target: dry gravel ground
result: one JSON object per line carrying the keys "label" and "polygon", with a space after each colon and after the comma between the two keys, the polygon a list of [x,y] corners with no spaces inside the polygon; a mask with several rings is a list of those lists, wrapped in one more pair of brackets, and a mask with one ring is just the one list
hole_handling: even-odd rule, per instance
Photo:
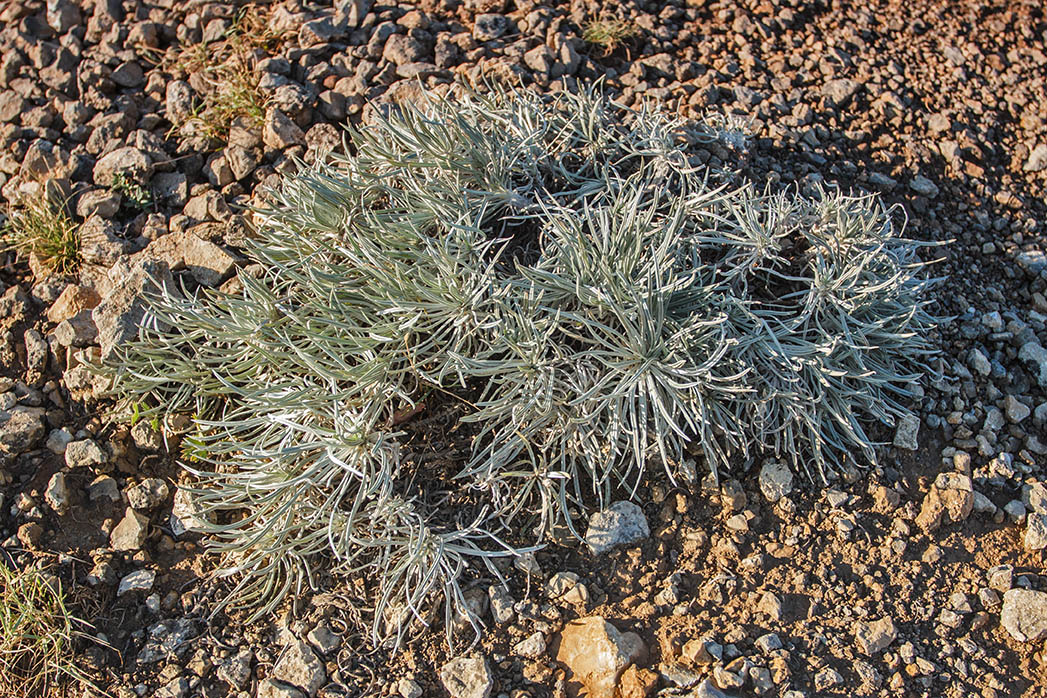
{"label": "dry gravel ground", "polygon": [[[39,195],[43,185],[65,193],[86,237],[79,276],[42,278],[8,254],[0,271],[0,477],[0,541],[17,564],[49,560],[114,650],[87,646],[78,660],[119,696],[441,696],[547,696],[573,694],[584,679],[592,696],[986,696],[1047,695],[1047,579],[1043,566],[1047,534],[1047,239],[1047,20],[1040,2],[584,2],[540,4],[518,0],[451,0],[395,5],[300,3],[246,6],[246,17],[225,2],[10,1],[0,11],[0,192],[8,203]],[[119,341],[142,285],[139,271],[160,258],[196,284],[219,287],[233,275],[244,225],[239,211],[269,179],[338,140],[338,123],[364,120],[379,104],[415,98],[419,81],[435,89],[488,77],[540,90],[570,89],[603,75],[608,93],[631,105],[646,96],[672,110],[736,114],[753,132],[743,174],[772,186],[834,186],[880,193],[907,215],[910,235],[951,244],[927,249],[938,264],[943,377],[926,387],[917,442],[902,433],[878,467],[824,487],[782,482],[756,464],[719,486],[686,493],[655,481],[640,497],[650,536],[596,557],[575,543],[545,550],[504,591],[477,577],[470,590],[490,626],[480,645],[449,655],[439,632],[421,636],[401,653],[368,652],[356,629],[351,588],[303,598],[293,616],[245,625],[239,616],[204,619],[221,588],[200,580],[209,563],[179,527],[178,471],[155,433],[104,421],[82,361]],[[621,19],[636,33],[610,54],[581,39],[588,21]]]}

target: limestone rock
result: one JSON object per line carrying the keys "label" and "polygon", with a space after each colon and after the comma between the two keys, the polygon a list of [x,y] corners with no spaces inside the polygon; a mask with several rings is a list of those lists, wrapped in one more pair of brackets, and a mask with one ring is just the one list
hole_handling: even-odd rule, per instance
{"label": "limestone rock", "polygon": [[173,534],[178,538],[188,532],[197,532],[202,530],[206,523],[202,510],[187,490],[180,488],[176,488],[173,500],[173,504],[170,519],[170,526]]}
{"label": "limestone rock", "polygon": [[577,686],[584,686],[591,698],[615,698],[616,687],[623,672],[645,654],[646,650],[640,637],[630,632],[622,633],[602,617],[594,616],[569,622],[564,626],[556,659],[570,670],[569,680]]}
{"label": "limestone rock", "polygon": [[188,232],[183,238],[182,247],[182,257],[186,266],[199,284],[209,287],[216,287],[230,274],[235,264],[235,258],[223,248]]}
{"label": "limestone rock", "polygon": [[45,491],[45,499],[50,507],[59,515],[64,515],[70,509],[71,498],[66,475],[61,472],[57,472],[51,477]]}
{"label": "limestone rock", "polygon": [[761,468],[759,475],[759,486],[762,492],[769,502],[775,503],[792,491],[793,483],[793,474],[786,464],[780,462],[768,461]]}
{"label": "limestone rock", "polygon": [[278,109],[271,109],[267,112],[263,127],[263,142],[268,149],[275,150],[281,150],[296,145],[306,146],[305,134],[288,116]]}
{"label": "limestone rock", "polygon": [[157,508],[166,501],[169,493],[168,484],[161,478],[147,478],[127,490],[128,502],[131,507],[137,511],[147,511]]}
{"label": "limestone rock", "polygon": [[94,166],[93,175],[94,184],[104,187],[111,187],[116,177],[120,174],[130,180],[143,184],[147,182],[152,173],[152,161],[146,153],[134,147],[126,146],[112,151],[100,158]]}
{"label": "limestone rock", "polygon": [[855,640],[859,650],[864,654],[870,656],[875,656],[892,643],[897,638],[897,629],[891,618],[885,617],[878,620],[867,622],[857,622],[855,629]]}
{"label": "limestone rock", "polygon": [[119,585],[117,595],[122,596],[129,593],[139,592],[146,593],[152,590],[155,580],[155,572],[149,570],[141,569],[133,572],[122,578]]}
{"label": "limestone rock", "polygon": [[1047,515],[1034,512],[1027,515],[1026,526],[1026,531],[1024,537],[1024,545],[1027,551],[1032,551],[1041,550],[1047,547]]}
{"label": "limestone rock", "polygon": [[105,464],[108,459],[106,454],[96,442],[90,439],[83,439],[75,441],[71,441],[66,445],[64,453],[66,465],[71,468],[88,467],[96,466]]}
{"label": "limestone rock", "polygon": [[641,508],[633,502],[621,501],[613,503],[609,508],[594,515],[591,519],[584,539],[594,554],[600,554],[621,546],[626,546],[648,537],[650,533],[648,524]]}
{"label": "limestone rock", "polygon": [[140,326],[144,323],[151,321],[148,315],[148,304],[144,294],[157,292],[162,288],[177,293],[169,268],[165,263],[155,260],[143,259],[122,274],[112,289],[91,313],[98,331],[98,338],[103,359],[107,358],[116,347],[137,337]]}
{"label": "limestone rock", "polygon": [[924,500],[916,522],[925,531],[933,531],[945,523],[954,523],[966,520],[973,509],[974,499],[971,477],[955,472],[944,472],[939,474]]}
{"label": "limestone rock", "polygon": [[45,411],[40,408],[17,405],[7,410],[0,410],[0,452],[17,455],[35,448],[43,438],[46,428],[43,419]]}
{"label": "limestone rock", "polygon": [[488,698],[491,694],[494,683],[492,674],[485,658],[481,657],[459,657],[448,662],[439,670],[439,678],[448,694],[453,698]]}
{"label": "limestone rock", "polygon": [[1003,596],[1003,606],[1000,620],[1001,624],[1014,639],[1023,642],[1038,642],[1047,637],[1047,593],[1043,592],[1016,588],[1006,591]]}
{"label": "limestone rock", "polygon": [[299,688],[313,698],[326,681],[327,677],[326,671],[322,662],[308,643],[298,639],[294,639],[288,645],[283,652],[273,670],[273,678]]}
{"label": "limestone rock", "polygon": [[149,522],[147,518],[132,509],[128,508],[123,519],[114,527],[110,535],[110,544],[113,549],[119,551],[132,551],[139,550],[146,540]]}
{"label": "limestone rock", "polygon": [[907,414],[901,417],[898,422],[893,443],[896,447],[914,451],[918,449],[918,434],[920,426],[920,420],[918,416]]}
{"label": "limestone rock", "polygon": [[256,698],[305,698],[305,694],[296,688],[292,687],[269,678],[267,678],[258,684]]}

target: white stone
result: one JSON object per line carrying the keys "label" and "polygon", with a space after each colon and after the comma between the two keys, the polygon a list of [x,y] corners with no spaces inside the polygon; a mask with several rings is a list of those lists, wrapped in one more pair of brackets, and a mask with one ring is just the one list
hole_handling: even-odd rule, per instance
{"label": "white stone", "polygon": [[537,659],[545,653],[546,649],[546,642],[544,636],[541,632],[536,631],[522,641],[518,643],[514,646],[513,650],[516,655],[530,659]]}
{"label": "white stone", "polygon": [[294,686],[304,691],[312,698],[324,684],[327,678],[326,671],[323,664],[309,644],[295,638],[288,644],[273,670],[273,677],[278,680]]}
{"label": "white stone", "polygon": [[899,448],[914,451],[918,449],[918,434],[920,426],[920,419],[916,415],[908,414],[904,414],[898,421],[894,438],[894,445]]}
{"label": "white stone", "polygon": [[102,465],[108,461],[105,453],[97,443],[90,439],[72,441],[67,444],[64,452],[66,465],[72,468]]}
{"label": "white stone", "polygon": [[1047,637],[1047,593],[1043,592],[1023,589],[1011,589],[1004,592],[1000,623],[1014,639],[1023,642],[1038,642]]}
{"label": "white stone", "polygon": [[1027,515],[1026,526],[1026,530],[1024,538],[1024,546],[1029,551],[1041,550],[1047,547],[1047,515],[1039,513],[1031,513]]}
{"label": "white stone", "polygon": [[59,515],[64,515],[70,509],[71,498],[66,475],[61,472],[57,472],[51,477],[45,491],[45,499],[50,507]]}
{"label": "white stone", "polygon": [[494,683],[493,677],[485,658],[481,657],[470,658],[462,657],[452,660],[444,665],[439,672],[440,681],[451,698],[488,698],[491,694]]}
{"label": "white stone", "polygon": [[122,596],[128,593],[137,592],[147,592],[151,590],[155,581],[155,572],[149,570],[141,569],[133,572],[123,577],[120,581],[118,589],[118,596]]}
{"label": "white stone", "polygon": [[618,547],[630,545],[649,536],[649,527],[641,508],[633,502],[621,501],[613,503],[609,508],[594,515],[591,519],[584,539],[594,554],[600,554]]}
{"label": "white stone", "polygon": [[774,461],[766,461],[759,472],[759,486],[762,492],[769,502],[774,503],[791,493],[793,485],[793,475],[788,466],[783,463]]}

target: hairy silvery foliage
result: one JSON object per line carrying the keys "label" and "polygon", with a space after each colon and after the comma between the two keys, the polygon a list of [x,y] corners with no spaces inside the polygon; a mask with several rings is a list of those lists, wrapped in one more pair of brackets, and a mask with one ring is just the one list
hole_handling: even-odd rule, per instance
{"label": "hairy silvery foliage", "polygon": [[[492,557],[518,554],[560,524],[575,530],[578,517],[608,503],[615,492],[633,493],[652,463],[679,482],[694,476],[686,461],[699,455],[714,473],[739,468],[761,454],[787,460],[814,479],[829,480],[852,454],[876,458],[869,422],[893,423],[931,350],[923,337],[930,326],[915,243],[902,238],[877,200],[824,192],[812,198],[739,186],[702,164],[709,148],[728,158],[736,133],[612,105],[595,92],[546,98],[500,93],[402,108],[351,134],[351,150],[287,176],[258,221],[248,254],[261,274],[241,273],[237,293],[199,292],[158,296],[139,339],[122,348],[112,363],[115,393],[172,427],[192,415],[185,465],[196,477],[192,492],[227,573],[239,581],[231,600],[267,612],[290,592],[315,585],[318,566],[354,581],[377,638],[401,635],[411,617],[426,621],[442,596],[447,630],[465,605],[459,581],[480,562],[497,576]],[[436,404],[454,406],[464,454],[448,477],[427,472],[404,423]]]}

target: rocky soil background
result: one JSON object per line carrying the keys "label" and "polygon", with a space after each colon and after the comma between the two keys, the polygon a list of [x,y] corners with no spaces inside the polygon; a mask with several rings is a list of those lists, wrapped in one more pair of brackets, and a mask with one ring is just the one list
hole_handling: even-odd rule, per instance
{"label": "rocky soil background", "polygon": [[[289,2],[236,6],[217,2],[10,1],[0,11],[0,195],[15,208],[51,192],[64,195],[83,240],[79,273],[48,276],[41,260],[0,259],[0,541],[16,564],[50,563],[107,646],[84,646],[82,662],[114,696],[190,697],[485,696],[647,696],[1047,696],[1047,470],[1047,48],[1047,20],[1041,3],[1004,0],[808,2],[792,0],[532,3],[526,0],[451,0],[398,4]],[[489,626],[478,645],[448,650],[439,632],[421,636],[400,652],[368,651],[353,614],[353,589],[310,595],[282,617],[247,624],[239,613],[206,618],[225,588],[201,580],[210,563],[187,528],[193,513],[177,490],[179,446],[142,421],[132,425],[107,420],[86,361],[108,354],[141,321],[143,288],[168,273],[190,286],[231,289],[245,230],[244,211],[280,173],[341,143],[340,123],[366,122],[372,110],[461,82],[499,81],[539,90],[573,89],[602,76],[608,93],[628,105],[650,99],[677,113],[723,113],[752,132],[745,162],[729,163],[760,184],[878,192],[907,218],[910,236],[951,243],[926,250],[937,262],[942,377],[926,384],[918,423],[900,425],[879,466],[818,488],[771,464],[756,464],[728,481],[687,492],[654,481],[636,506],[623,504],[594,521],[585,546],[553,547],[518,561],[508,589],[477,577],[468,593]],[[588,40],[596,20],[616,20],[621,43],[612,50]]]}

